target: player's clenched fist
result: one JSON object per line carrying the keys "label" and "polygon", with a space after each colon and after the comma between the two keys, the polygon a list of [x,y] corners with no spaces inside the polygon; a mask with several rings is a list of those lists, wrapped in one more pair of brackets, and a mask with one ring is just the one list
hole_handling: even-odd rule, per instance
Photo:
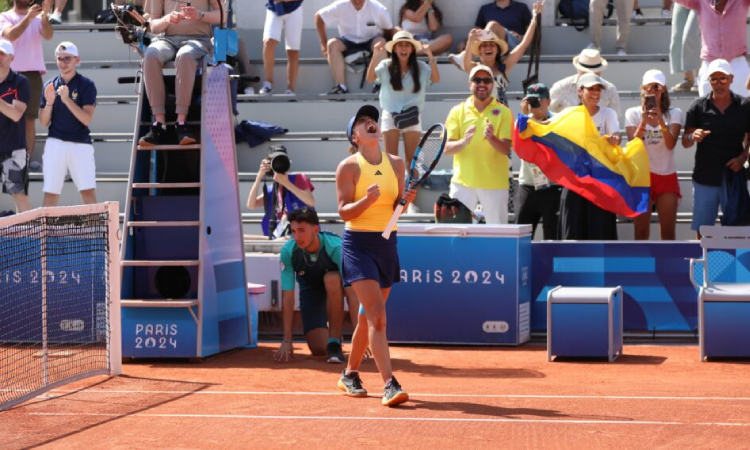
{"label": "player's clenched fist", "polygon": [[367,198],[370,203],[373,203],[379,198],[380,194],[380,189],[378,183],[371,185],[367,188]]}

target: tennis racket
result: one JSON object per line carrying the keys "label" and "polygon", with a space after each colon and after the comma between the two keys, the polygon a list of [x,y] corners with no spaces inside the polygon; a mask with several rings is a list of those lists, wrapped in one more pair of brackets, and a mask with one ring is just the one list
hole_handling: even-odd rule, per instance
{"label": "tennis racket", "polygon": [[[410,165],[409,175],[406,184],[406,190],[410,190],[415,188],[421,184],[430,174],[437,164],[443,152],[447,138],[446,130],[443,124],[435,124],[429,128],[420,141]],[[382,234],[383,238],[388,239],[396,225],[398,219],[402,213],[406,203],[406,199],[401,199],[394,212],[385,230]]]}

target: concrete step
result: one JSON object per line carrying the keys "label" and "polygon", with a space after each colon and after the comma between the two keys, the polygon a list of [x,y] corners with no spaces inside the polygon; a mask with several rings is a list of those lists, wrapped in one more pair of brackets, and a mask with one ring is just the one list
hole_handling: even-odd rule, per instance
{"label": "concrete step", "polygon": [[[682,80],[681,74],[669,75],[668,54],[652,54],[629,57],[610,56],[610,67],[602,74],[606,79],[616,85],[620,91],[639,89],[642,74],[649,69],[658,69],[667,74],[670,86]],[[102,60],[87,63],[78,69],[81,73],[94,81],[99,95],[131,95],[135,93],[136,84],[118,84],[118,79],[135,76],[140,68],[138,59],[131,62]],[[328,66],[322,58],[312,58],[301,63],[296,93],[309,95],[326,93],[333,86],[333,79]],[[468,75],[447,62],[447,58],[439,58],[438,68],[441,78],[441,82],[429,86],[428,92],[435,93],[458,92],[468,90]],[[545,57],[540,66],[540,81],[550,86],[558,80],[573,74],[572,55]],[[523,61],[514,68],[510,75],[510,91],[521,91],[523,79],[526,73],[527,63]],[[347,72],[347,85],[353,93],[370,93],[373,85],[367,83],[360,89],[362,74],[354,74]],[[275,91],[278,95],[286,90],[286,66],[282,60],[275,67]],[[48,73],[43,77],[45,81],[53,77],[58,73],[54,63],[47,63]],[[253,72],[263,80],[262,66],[255,66]],[[261,83],[254,83],[257,92]]]}
{"label": "concrete step", "polygon": [[[612,59],[608,68],[602,75],[620,90],[636,90],[640,88],[642,74],[651,69],[659,69],[667,75],[669,86],[682,81],[682,74],[671,76],[667,54],[659,54],[648,60]],[[310,63],[301,65],[296,90],[296,94],[319,94],[328,92],[334,84],[329,67],[320,59],[314,59]],[[468,91],[468,75],[449,63],[442,63],[438,65],[441,81],[428,87],[428,92],[455,92]],[[572,56],[562,59],[556,58],[556,62],[543,62],[540,66],[540,81],[551,87],[555,82],[576,73],[572,63]],[[526,77],[527,63],[522,62],[517,65],[510,74],[510,91],[522,91],[522,80]],[[347,72],[347,85],[351,92],[371,92],[372,84],[365,83],[364,88],[360,88],[362,74],[354,74]],[[286,89],[286,65],[277,64],[274,71],[275,93],[284,93]],[[258,92],[261,83],[255,85]]]}
{"label": "concrete step", "polygon": [[[323,177],[317,177],[312,174],[311,179],[315,187],[314,194],[316,202],[315,207],[317,211],[324,213],[333,213],[337,212],[337,199],[335,187],[335,180],[329,176]],[[433,190],[421,189],[417,198],[416,204],[423,211],[432,211],[435,202],[441,193],[447,193],[447,190]],[[692,184],[688,176],[681,177],[680,184],[680,189],[683,194],[683,198],[678,207],[678,212],[685,213],[690,213],[692,210]],[[241,181],[241,197],[244,203],[252,182],[248,181]]]}
{"label": "concrete step", "polygon": [[[695,234],[690,228],[690,218],[678,219],[676,229],[676,240],[695,240]],[[634,231],[632,222],[620,218],[617,227],[619,240],[623,241],[628,240],[633,240],[634,236]],[[262,235],[262,231],[259,220],[253,219],[243,223],[243,233],[246,235],[252,235],[257,236]],[[321,229],[343,235],[344,231],[344,223],[339,221],[321,223]],[[654,217],[651,226],[651,241],[659,241],[660,232],[658,223]],[[534,240],[543,240],[543,233],[541,223],[534,236]],[[399,223],[407,223],[407,220],[403,220]]]}
{"label": "concrete step", "polygon": [[[280,137],[273,140],[273,144],[285,146],[292,162],[292,170],[296,172],[311,173],[328,173],[332,176],[339,162],[347,156],[348,143],[342,133],[327,140],[315,139],[311,138],[301,139]],[[101,177],[110,174],[123,174],[118,176],[125,177],[130,165],[130,159],[132,151],[132,142],[125,140],[110,140],[112,141],[95,142],[97,172]],[[256,173],[261,161],[266,157],[268,145],[251,148],[244,143],[240,143],[237,148],[238,169],[240,173]],[[674,150],[678,172],[690,173],[694,165],[694,154],[695,148],[685,149],[679,143]],[[452,169],[452,157],[443,157],[439,163],[435,171]],[[38,140],[39,153],[33,158],[40,161],[44,144],[44,140]],[[519,157],[513,156],[513,172],[518,172],[520,165]],[[401,144],[400,153],[403,157],[403,144]]]}
{"label": "concrete step", "polygon": [[[580,32],[569,26],[544,26],[542,30],[542,55],[573,55],[577,54],[590,43],[590,36],[589,29]],[[668,53],[671,36],[671,25],[664,22],[659,22],[640,25],[632,24],[628,47],[628,53],[633,54]],[[303,44],[299,55],[304,58],[313,57],[321,57],[319,46],[319,39],[314,26],[303,30],[302,40]],[[239,29],[240,34],[247,44],[249,58],[254,59],[262,54],[262,25],[258,30]],[[617,28],[613,21],[603,26],[602,35],[602,51],[605,56],[616,53],[615,47]],[[465,41],[468,31],[474,23],[475,14],[471,19],[457,26],[448,26],[443,28],[440,33],[452,34],[454,42]],[[284,57],[284,45],[278,45],[276,55],[280,58]],[[328,29],[328,37],[337,37],[337,31]]]}
{"label": "concrete step", "polygon": [[[335,219],[335,184],[331,178],[325,177],[320,178],[314,177],[316,202],[316,207],[323,217],[323,228],[339,233],[343,233],[343,223]],[[127,179],[119,175],[107,178],[101,177],[97,179],[97,196],[99,201],[119,201],[121,217],[124,211],[125,203]],[[244,206],[247,194],[252,183],[251,178],[243,175],[243,180],[240,184],[240,191],[243,219],[243,233],[248,234],[261,234],[260,219],[263,215],[261,210],[248,211]],[[419,194],[417,204],[421,208],[422,214],[418,216],[404,216],[402,221],[417,220],[421,221],[428,220],[435,201],[442,191],[433,191],[422,189]],[[678,239],[694,239],[694,233],[689,230],[690,211],[693,205],[687,194],[680,204],[678,215]],[[32,173],[32,180],[30,184],[30,200],[32,207],[40,207],[43,198],[41,176]],[[60,205],[69,205],[80,204],[80,198],[72,182],[66,182],[60,200]],[[627,223],[626,219],[619,218],[618,231],[621,240],[632,239],[632,224]],[[0,210],[11,210],[15,207],[9,195],[0,195]],[[679,182],[684,193],[689,193],[690,181]],[[652,229],[652,239],[658,239],[658,225],[653,224]],[[541,232],[536,238],[541,239]],[[336,220],[332,224],[329,220]]]}
{"label": "concrete step", "polygon": [[[129,47],[118,40],[114,32],[107,30],[70,30],[62,29],[56,31],[53,40],[43,42],[44,55],[53,55],[55,46],[62,40],[70,40],[78,45],[83,61],[108,60],[117,59],[138,61],[138,55],[131,52]],[[665,22],[658,22],[632,26],[628,49],[630,54],[668,53],[672,25]],[[572,55],[577,54],[590,43],[588,28],[581,33],[568,26],[543,26],[542,55]],[[239,33],[246,43],[249,59],[259,59],[262,54],[262,24],[256,29],[247,29],[241,19]],[[302,58],[321,58],[318,33],[311,24],[303,30],[302,45],[300,52]],[[473,24],[476,12],[471,18],[457,24],[444,27],[441,33],[451,34],[456,42],[465,40],[469,29]],[[617,28],[612,21],[603,26],[602,50],[605,55],[614,54]],[[258,8],[261,20],[266,15],[262,7],[264,2],[254,2],[253,8]],[[283,58],[285,54],[284,45],[279,45],[276,52],[277,58]],[[328,29],[328,37],[338,36],[336,29]],[[305,14],[312,21],[313,9],[306,10]],[[246,13],[241,9],[238,13],[241,17]]]}
{"label": "concrete step", "polygon": [[[364,104],[377,104],[376,96],[367,96],[367,102],[360,97],[354,96],[348,101],[298,101],[292,104],[282,101],[265,101],[261,98],[257,101],[245,101],[238,103],[239,119],[258,120],[275,124],[296,132],[343,131],[348,121],[358,108]],[[119,133],[133,133],[136,108],[134,103],[124,104],[103,102],[98,104],[91,129],[96,132]],[[465,98],[463,93],[457,93],[449,100],[428,100],[421,117],[424,124],[444,122],[450,109]],[[624,126],[624,113],[627,108],[639,105],[640,101],[631,93],[624,93],[621,97],[622,112],[620,116],[621,126]],[[696,94],[674,96],[672,104],[685,112],[696,98]],[[520,92],[511,92],[510,109],[515,113],[520,111]],[[37,121],[37,134],[45,131]],[[242,100],[252,100],[247,96]]]}

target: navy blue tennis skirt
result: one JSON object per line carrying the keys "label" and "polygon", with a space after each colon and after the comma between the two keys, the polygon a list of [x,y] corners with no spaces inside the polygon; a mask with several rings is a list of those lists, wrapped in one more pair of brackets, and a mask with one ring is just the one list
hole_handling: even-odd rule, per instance
{"label": "navy blue tennis skirt", "polygon": [[393,232],[388,240],[383,239],[381,232],[346,231],[344,233],[341,252],[343,281],[346,285],[360,280],[371,279],[377,281],[382,288],[387,288],[400,281],[400,267],[397,249],[397,233]]}

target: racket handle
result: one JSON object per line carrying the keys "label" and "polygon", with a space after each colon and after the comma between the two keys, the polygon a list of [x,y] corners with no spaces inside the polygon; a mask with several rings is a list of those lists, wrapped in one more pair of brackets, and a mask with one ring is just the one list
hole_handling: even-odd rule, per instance
{"label": "racket handle", "polygon": [[382,234],[382,236],[385,240],[389,239],[392,232],[396,225],[398,219],[402,213],[404,208],[403,204],[399,203],[396,208],[385,230]]}

